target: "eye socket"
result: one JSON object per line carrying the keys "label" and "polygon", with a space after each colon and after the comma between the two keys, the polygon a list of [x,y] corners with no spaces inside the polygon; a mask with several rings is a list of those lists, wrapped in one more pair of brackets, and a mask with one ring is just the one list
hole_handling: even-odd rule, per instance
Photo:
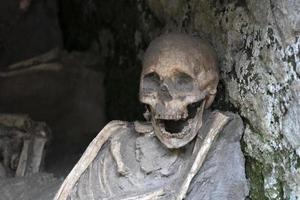
{"label": "eye socket", "polygon": [[177,90],[182,91],[186,91],[188,92],[193,90],[193,78],[189,75],[185,73],[181,72],[176,74],[174,79],[175,87]]}
{"label": "eye socket", "polygon": [[150,93],[155,91],[159,91],[158,90],[160,86],[160,79],[158,74],[154,72],[150,72],[152,73],[146,74],[143,78],[143,88],[142,88],[145,93]]}

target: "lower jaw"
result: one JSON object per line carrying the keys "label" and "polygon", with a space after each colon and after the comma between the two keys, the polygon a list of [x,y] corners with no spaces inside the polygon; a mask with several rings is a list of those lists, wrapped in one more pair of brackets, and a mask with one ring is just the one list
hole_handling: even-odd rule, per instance
{"label": "lower jaw", "polygon": [[152,116],[152,123],[156,135],[162,143],[163,143],[169,148],[178,148],[183,146],[190,142],[197,134],[202,125],[202,117],[205,104],[205,102],[203,102],[201,106],[197,109],[197,113],[194,118],[190,119],[185,123],[187,123],[180,132],[176,133],[171,133],[167,131],[166,130],[163,123],[162,125],[159,121],[160,120],[154,119],[154,116]]}

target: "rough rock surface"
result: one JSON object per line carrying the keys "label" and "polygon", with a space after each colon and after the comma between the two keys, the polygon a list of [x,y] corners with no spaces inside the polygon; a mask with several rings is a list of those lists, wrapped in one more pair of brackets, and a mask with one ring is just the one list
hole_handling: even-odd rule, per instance
{"label": "rough rock surface", "polygon": [[97,70],[103,70],[105,73],[105,90],[108,91],[106,98],[107,117],[111,120],[118,119],[128,121],[143,119],[142,114],[144,109],[139,102],[138,97],[139,81],[141,69],[141,62],[143,50],[146,48],[153,37],[152,31],[155,31],[159,24],[158,20],[152,18],[151,14],[145,13],[144,17],[140,16],[142,11],[147,8],[143,1],[141,6],[137,6],[137,0],[124,1],[116,0],[105,1],[89,0],[65,0],[60,2],[62,30],[64,37],[64,42],[67,49],[76,50],[88,49],[90,48],[99,52],[99,56],[102,62],[100,68],[98,65]]}

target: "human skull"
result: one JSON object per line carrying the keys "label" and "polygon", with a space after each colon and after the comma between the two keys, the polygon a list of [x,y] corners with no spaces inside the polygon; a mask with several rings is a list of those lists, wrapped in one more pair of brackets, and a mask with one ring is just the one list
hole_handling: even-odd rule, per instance
{"label": "human skull", "polygon": [[214,51],[203,41],[197,38],[183,34],[171,33],[159,37],[152,41],[145,53],[141,77],[139,98],[142,103],[146,104],[151,116],[151,122],[154,128],[155,134],[163,144],[170,148],[178,148],[183,146],[190,142],[197,134],[202,125],[202,119],[203,111],[211,105],[215,97],[219,79],[216,59]]}

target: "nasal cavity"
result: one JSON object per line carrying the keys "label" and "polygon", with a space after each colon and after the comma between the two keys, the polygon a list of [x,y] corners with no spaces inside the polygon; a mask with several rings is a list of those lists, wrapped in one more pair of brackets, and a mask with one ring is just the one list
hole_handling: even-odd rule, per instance
{"label": "nasal cavity", "polygon": [[159,96],[162,101],[171,101],[172,99],[172,97],[169,92],[167,86],[163,85],[160,87]]}

